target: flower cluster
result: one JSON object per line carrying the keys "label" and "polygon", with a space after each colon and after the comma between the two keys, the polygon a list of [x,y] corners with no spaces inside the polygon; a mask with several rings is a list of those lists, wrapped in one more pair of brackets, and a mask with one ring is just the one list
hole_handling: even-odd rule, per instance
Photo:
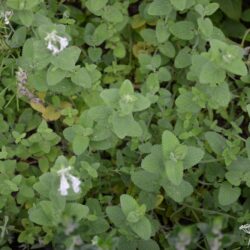
{"label": "flower cluster", "polygon": [[[248,234],[250,234],[250,224],[243,224],[245,225],[241,225],[239,228],[239,230],[241,230]],[[249,247],[250,244],[250,240],[249,238],[248,245]]]}
{"label": "flower cluster", "polygon": [[16,70],[16,78],[18,82],[18,83],[22,84],[26,84],[27,80],[27,72],[25,71],[20,67],[19,67],[17,72]]}
{"label": "flower cluster", "polygon": [[62,169],[58,171],[57,172],[60,177],[60,186],[58,190],[62,196],[64,196],[68,195],[68,190],[71,186],[75,193],[79,193],[80,191],[80,186],[81,182],[80,182],[79,178],[78,178],[74,176],[69,173],[71,169],[71,166]]}
{"label": "flower cluster", "polygon": [[239,228],[239,230],[241,230],[248,234],[250,234],[250,224],[244,224],[246,225],[241,225]]}
{"label": "flower cluster", "polygon": [[11,11],[4,11],[6,12],[2,12],[1,11],[0,16],[3,20],[4,22],[4,24],[9,25],[10,23],[9,19],[10,19],[13,14],[13,12]]}
{"label": "flower cluster", "polygon": [[51,51],[53,55],[55,55],[62,51],[68,46],[69,42],[67,38],[65,37],[58,36],[56,31],[52,31],[50,34],[49,32],[45,38],[44,38],[47,43],[47,49]]}
{"label": "flower cluster", "polygon": [[25,71],[20,67],[19,67],[17,72],[16,73],[17,84],[18,90],[18,94],[21,96],[26,96],[29,100],[34,102],[37,103],[42,103],[42,100],[35,96],[26,86],[27,81],[28,77],[27,72]]}

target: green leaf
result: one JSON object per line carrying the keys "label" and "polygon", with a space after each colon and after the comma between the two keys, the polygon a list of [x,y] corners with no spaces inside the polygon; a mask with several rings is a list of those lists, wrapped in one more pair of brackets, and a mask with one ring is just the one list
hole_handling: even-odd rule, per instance
{"label": "green leaf", "polygon": [[136,223],[130,224],[131,229],[141,238],[145,240],[149,240],[150,237],[152,232],[151,224],[149,220],[145,217],[143,217]]}
{"label": "green leaf", "polygon": [[6,152],[6,148],[7,147],[3,146],[0,152],[0,159],[6,159],[8,155],[7,150]]}
{"label": "green leaf", "polygon": [[213,14],[219,9],[220,5],[217,3],[209,3],[209,4],[205,6],[204,15],[209,16]]}
{"label": "green leaf", "polygon": [[179,161],[177,162],[170,160],[166,161],[165,162],[165,169],[167,176],[172,183],[172,184],[176,185],[180,185],[183,179],[183,162]]}
{"label": "green leaf", "polygon": [[137,210],[139,207],[139,206],[135,199],[129,195],[125,194],[122,194],[120,197],[120,201],[121,207],[123,213],[126,217],[128,216],[130,212]]}
{"label": "green leaf", "polygon": [[88,50],[88,55],[90,59],[94,62],[97,62],[101,60],[102,52],[101,48],[95,48],[89,47]]}
{"label": "green leaf", "polygon": [[239,157],[229,165],[228,168],[229,171],[233,171],[248,172],[250,171],[250,160],[247,158]]}
{"label": "green leaf", "polygon": [[217,104],[220,107],[227,107],[231,101],[232,95],[230,91],[229,87],[227,83],[223,83],[217,86],[211,87],[211,86],[209,87],[210,91],[210,95],[209,104],[211,107],[217,108]]}
{"label": "green leaf", "polygon": [[170,131],[167,131],[167,130],[163,132],[162,137],[162,146],[163,154],[165,159],[169,159],[170,155],[170,153],[174,152],[174,151],[179,144],[180,144],[179,141],[175,135]]}
{"label": "green leaf", "polygon": [[149,5],[148,10],[148,14],[154,16],[167,16],[171,13],[172,9],[172,7],[169,1],[167,0],[155,0]]}
{"label": "green leaf", "polygon": [[109,229],[109,224],[104,218],[100,218],[100,216],[98,219],[93,221],[89,222],[87,226],[88,226],[89,230],[87,231],[92,235],[97,235],[101,234],[105,232]]}
{"label": "green leaf", "polygon": [[120,238],[119,236],[118,245],[118,249],[121,250],[137,250],[137,242],[136,240],[132,240],[125,238],[127,237],[122,236]]}
{"label": "green leaf", "polygon": [[71,79],[75,84],[80,86],[84,88],[90,88],[92,83],[92,81],[91,77],[86,69],[82,67],[82,68],[77,69],[73,74],[72,73]]}
{"label": "green leaf", "polygon": [[215,132],[206,132],[205,134],[205,138],[207,141],[209,145],[214,152],[219,155],[222,154],[222,153],[226,146],[226,139],[222,136],[219,134]]}
{"label": "green leaf", "polygon": [[121,97],[124,96],[129,95],[133,95],[134,93],[134,89],[132,84],[131,81],[127,80],[125,80],[122,84],[120,88],[119,93]]}
{"label": "green leaf", "polygon": [[192,194],[193,190],[193,189],[192,185],[188,182],[184,180],[179,184],[181,185],[175,185],[165,179],[162,180],[162,185],[167,195],[175,201],[179,203],[183,202],[184,199]]}
{"label": "green leaf", "polygon": [[145,42],[153,45],[157,45],[157,42],[156,31],[152,29],[146,28],[144,30],[143,28],[140,32],[141,37],[142,37]]}
{"label": "green leaf", "polygon": [[187,6],[187,2],[191,0],[170,0],[171,4],[173,5],[176,10],[181,11],[185,10],[186,6]]}
{"label": "green leaf", "polygon": [[229,62],[224,63],[223,65],[226,70],[232,73],[237,75],[244,76],[248,74],[248,70],[246,64],[240,59],[235,59]]}
{"label": "green leaf", "polygon": [[78,47],[72,46],[67,48],[66,48],[61,52],[57,55],[54,55],[51,60],[52,64],[57,67],[63,70],[70,71],[72,71],[75,67],[75,65],[80,55],[81,51]]}
{"label": "green leaf", "polygon": [[[40,0],[26,0],[25,3],[25,8],[27,9],[31,9],[38,5],[38,4],[43,1]],[[23,0],[19,0],[21,1]]]}
{"label": "green leaf", "polygon": [[87,0],[86,2],[86,6],[90,11],[94,13],[100,10],[105,7],[106,3],[107,5],[108,0]]}
{"label": "green leaf", "polygon": [[106,212],[111,222],[117,227],[122,227],[120,226],[124,225],[126,218],[122,212],[121,208],[118,206],[110,206],[106,208]]}
{"label": "green leaf", "polygon": [[90,176],[93,178],[97,178],[98,177],[98,173],[97,173],[96,169],[87,162],[86,161],[82,161],[81,164],[82,169],[84,169],[89,175]]}
{"label": "green leaf", "polygon": [[39,4],[40,0],[7,0],[7,6],[16,10],[21,10],[25,9],[27,10],[31,9],[37,5]]}
{"label": "green leaf", "polygon": [[107,24],[103,23],[101,23],[95,30],[93,34],[92,41],[93,39],[93,45],[98,46],[102,44],[110,35]]}
{"label": "green leaf", "polygon": [[167,28],[167,27],[166,23],[162,20],[161,19],[157,21],[156,28],[156,33],[157,41],[160,43],[164,43],[169,38],[170,34]]}
{"label": "green leaf", "polygon": [[208,61],[204,66],[203,66],[199,76],[199,81],[202,83],[210,83],[212,84],[221,83],[225,81],[226,75],[225,70],[222,69],[213,62]]}
{"label": "green leaf", "polygon": [[192,146],[188,146],[188,150],[186,155],[184,159],[184,168],[187,169],[193,166],[194,166],[200,162],[204,156],[204,151],[201,149],[197,147]]}
{"label": "green leaf", "polygon": [[67,73],[66,71],[62,70],[59,68],[57,68],[53,66],[52,66],[48,69],[47,74],[47,82],[49,86],[52,86],[57,84],[66,77]]}
{"label": "green leaf", "polygon": [[126,219],[129,224],[133,223],[137,223],[145,214],[146,210],[146,207],[144,203],[143,205],[139,206],[135,211],[131,211],[126,218]]}
{"label": "green leaf", "polygon": [[234,187],[234,188],[227,182],[223,182],[220,187],[219,189],[218,198],[219,202],[222,206],[226,206],[230,205],[238,200],[239,197],[241,193],[241,189],[238,187]]}
{"label": "green leaf", "polygon": [[147,78],[145,84],[147,89],[150,93],[154,94],[159,91],[160,87],[158,76],[158,74],[156,73],[150,73]]}
{"label": "green leaf", "polygon": [[57,176],[51,173],[47,172],[39,177],[39,182],[36,182],[33,187],[41,196],[42,197],[50,198],[49,197],[49,195],[53,193],[56,194],[58,194],[58,189]]}
{"label": "green leaf", "polygon": [[70,127],[66,127],[68,128],[64,129],[63,134],[66,139],[71,142],[73,142],[74,138],[79,135],[83,135],[84,133],[84,128],[80,125],[76,124],[78,125],[74,125]]}
{"label": "green leaf", "polygon": [[73,145],[72,143],[73,148],[73,152],[77,155],[79,155],[83,153],[84,153],[84,151],[88,148],[89,144],[89,137],[81,135],[77,135],[73,140]]}
{"label": "green leaf", "polygon": [[171,155],[170,153],[170,159],[175,161],[178,160],[183,160],[185,157],[187,153],[188,149],[189,148],[185,145],[179,145],[175,148],[174,153],[173,151]]}
{"label": "green leaf", "polygon": [[133,107],[133,112],[138,112],[146,109],[149,108],[150,104],[150,102],[147,98],[140,94],[135,94],[136,99],[135,100]]}
{"label": "green leaf", "polygon": [[8,7],[9,7],[16,10],[21,9],[21,7],[24,8],[25,4],[24,6],[24,1],[22,0],[23,1],[17,0],[7,0],[6,4],[7,6]]}
{"label": "green leaf", "polygon": [[140,137],[142,134],[142,130],[138,122],[135,121],[132,115],[122,116],[116,113],[114,113],[111,118],[111,120],[113,128],[113,132],[121,139],[122,139],[127,136],[134,137]]}
{"label": "green leaf", "polygon": [[247,104],[246,107],[247,112],[249,117],[250,117],[250,104]]}
{"label": "green leaf", "polygon": [[246,22],[250,22],[250,8],[249,8],[245,10],[244,9],[243,15],[242,13],[241,19]]}
{"label": "green leaf", "polygon": [[18,16],[21,22],[24,26],[29,27],[32,25],[34,17],[33,12],[30,10],[21,10],[17,12],[17,16]]}
{"label": "green leaf", "polygon": [[10,40],[8,40],[6,41],[10,47],[15,48],[21,47],[24,43],[26,39],[27,32],[27,28],[25,27],[21,27],[17,29],[16,29],[13,35]]}
{"label": "green leaf", "polygon": [[123,18],[123,16],[121,12],[117,7],[113,6],[106,6],[105,10],[104,8],[103,18],[109,22],[113,23],[117,23],[122,22]]}
{"label": "green leaf", "polygon": [[188,53],[190,52],[190,48],[188,47],[184,47],[184,48],[180,50],[175,58],[174,65],[177,68],[184,68],[188,67],[191,63],[191,55]]}
{"label": "green leaf", "polygon": [[183,113],[195,113],[195,114],[199,112],[201,108],[200,107],[197,103],[192,100],[193,98],[193,96],[191,92],[189,91],[185,91],[179,95],[175,101],[176,105],[178,109],[178,112]]}
{"label": "green leaf", "polygon": [[242,179],[245,183],[246,181],[246,186],[249,187],[250,187],[250,172],[246,172],[248,173],[244,173],[243,177],[242,175]]}
{"label": "green leaf", "polygon": [[[246,145],[246,150],[248,158],[249,160],[250,158],[250,137],[248,137],[245,143]],[[249,117],[250,115],[250,105],[246,105],[248,106],[247,110],[249,113]]]}
{"label": "green leaf", "polygon": [[200,18],[197,20],[199,29],[204,36],[208,38],[213,34],[213,25],[212,21],[208,18],[202,19],[204,18]]}
{"label": "green leaf", "polygon": [[104,89],[100,94],[100,96],[105,103],[106,104],[109,106],[116,108],[114,107],[116,107],[118,102],[120,99],[119,94],[119,90],[114,88],[110,88],[112,89]]}
{"label": "green leaf", "polygon": [[241,16],[242,6],[242,0],[216,0],[220,6],[220,9],[230,18],[235,20],[239,20]]}
{"label": "green leaf", "polygon": [[209,84],[221,83],[225,81],[226,76],[226,72],[218,66],[212,62],[209,61],[203,66],[201,71],[200,74],[199,79],[201,83],[211,83]]}
{"label": "green leaf", "polygon": [[22,57],[19,60],[21,68],[22,67],[25,69],[29,68],[33,70],[35,69],[39,70],[44,68],[49,64],[50,60],[50,56],[51,56],[49,52],[46,48],[43,42],[44,41],[36,40],[32,38],[27,40],[26,41],[23,47],[22,53]]}
{"label": "green leaf", "polygon": [[151,173],[147,172],[143,170],[139,170],[139,171],[132,173],[131,178],[132,182],[141,189],[150,192],[156,192],[159,188],[159,179],[158,175],[155,175]]}
{"label": "green leaf", "polygon": [[[159,51],[164,55],[170,58],[174,58],[175,54],[175,48],[171,42],[170,41],[166,41],[165,43],[159,45]],[[159,64],[158,68],[160,66]]]}
{"label": "green leaf", "polygon": [[194,32],[195,28],[193,23],[189,21],[179,21],[170,25],[169,24],[169,29],[172,34],[176,37],[182,40],[189,40],[193,39],[195,34]]}
{"label": "green leaf", "polygon": [[39,205],[34,206],[28,211],[29,217],[30,220],[35,223],[39,225],[46,226],[56,226],[60,223],[61,217],[61,213],[54,208],[52,202],[50,201],[42,201],[37,204]]}
{"label": "green leaf", "polygon": [[244,174],[244,172],[243,171],[235,170],[230,170],[232,171],[228,171],[225,175],[226,178],[229,183],[235,186],[239,186],[241,183],[242,178]]}
{"label": "green leaf", "polygon": [[40,70],[42,71],[37,71],[32,74],[30,74],[28,80],[28,84],[30,84],[36,91],[45,92],[49,89],[48,88],[46,77],[46,74],[47,70]]}
{"label": "green leaf", "polygon": [[117,43],[113,51],[115,57],[120,58],[124,58],[126,55],[126,49],[125,45],[121,42]]}
{"label": "green leaf", "polygon": [[144,169],[148,172],[155,174],[160,174],[164,169],[163,156],[162,149],[163,148],[159,145],[152,147],[152,153],[147,156],[142,160],[142,164],[141,165],[143,169]]}
{"label": "green leaf", "polygon": [[172,77],[171,78],[171,74],[168,68],[166,67],[163,67],[159,68],[158,74],[158,78],[160,82],[166,82],[170,81]]}
{"label": "green leaf", "polygon": [[5,180],[3,184],[5,187],[6,185],[8,189],[12,192],[17,192],[19,189],[17,185],[13,182],[9,180]]}
{"label": "green leaf", "polygon": [[208,58],[203,55],[199,54],[199,55],[196,54],[191,56],[191,65],[190,70],[187,75],[187,79],[190,80],[194,81],[198,80],[198,78],[203,67],[203,66],[209,62],[209,58]]}
{"label": "green leaf", "polygon": [[77,221],[79,221],[83,219],[84,218],[86,218],[89,212],[89,208],[85,205],[84,205],[77,203],[67,203],[64,212],[65,215],[72,217]]}
{"label": "green leaf", "polygon": [[159,246],[158,246],[157,242],[151,239],[149,240],[140,240],[138,243],[138,249],[141,250],[160,250]]}

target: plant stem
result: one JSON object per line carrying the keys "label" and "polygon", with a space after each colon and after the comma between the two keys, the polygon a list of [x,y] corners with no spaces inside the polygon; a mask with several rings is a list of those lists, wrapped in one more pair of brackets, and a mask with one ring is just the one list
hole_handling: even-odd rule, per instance
{"label": "plant stem", "polygon": [[216,214],[231,218],[232,219],[237,220],[237,218],[231,215],[227,214],[217,211],[207,209],[194,207],[190,205],[186,204],[184,204],[182,205],[188,208],[192,209],[205,213]]}

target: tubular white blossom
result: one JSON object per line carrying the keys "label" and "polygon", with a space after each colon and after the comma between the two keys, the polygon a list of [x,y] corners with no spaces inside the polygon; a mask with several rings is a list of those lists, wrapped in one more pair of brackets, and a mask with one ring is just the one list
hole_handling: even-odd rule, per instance
{"label": "tubular white blossom", "polygon": [[239,230],[241,230],[248,234],[250,234],[250,224],[244,224],[246,225],[241,225],[239,228]]}
{"label": "tubular white blossom", "polygon": [[13,12],[11,11],[7,11],[0,13],[0,17],[3,18],[4,24],[9,25],[10,23],[9,19],[10,19],[13,14]]}
{"label": "tubular white blossom", "polygon": [[60,184],[59,191],[62,196],[64,196],[68,195],[68,190],[70,187],[70,186],[66,177],[65,174],[61,174],[60,180]]}
{"label": "tubular white blossom", "polygon": [[45,38],[44,38],[47,43],[47,48],[51,51],[53,55],[55,55],[62,51],[68,46],[69,42],[67,38],[65,37],[58,36],[56,31],[52,31],[50,34],[49,32]]}
{"label": "tubular white blossom", "polygon": [[[248,234],[250,234],[250,224],[243,224],[245,225],[241,225],[239,228],[239,230],[241,230]],[[248,245],[249,247],[250,245],[250,240],[249,238]]]}
{"label": "tubular white blossom", "polygon": [[67,176],[70,178],[73,190],[75,193],[79,193],[80,191],[80,184],[81,184],[80,180],[76,177],[72,175]]}
{"label": "tubular white blossom", "polygon": [[64,196],[68,195],[68,190],[71,186],[75,193],[79,193],[80,191],[80,187],[81,181],[76,177],[70,174],[69,172],[71,169],[70,165],[69,167],[65,168],[63,168],[57,172],[60,176],[60,186],[58,190],[62,196]]}

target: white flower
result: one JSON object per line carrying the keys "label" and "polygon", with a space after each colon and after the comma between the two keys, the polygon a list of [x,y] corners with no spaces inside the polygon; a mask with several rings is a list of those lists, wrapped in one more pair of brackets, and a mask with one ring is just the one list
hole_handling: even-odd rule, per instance
{"label": "white flower", "polygon": [[64,196],[68,195],[68,191],[71,186],[72,188],[75,193],[79,193],[80,191],[80,186],[81,182],[80,182],[79,178],[76,177],[70,174],[69,172],[71,169],[70,165],[69,167],[61,169],[62,170],[57,171],[60,177],[60,185],[58,190],[62,196]]}
{"label": "white flower", "polygon": [[69,42],[67,38],[65,37],[58,36],[56,31],[52,31],[52,32],[47,34],[47,35],[44,39],[47,43],[47,47],[51,52],[52,50],[52,54],[55,55],[62,51],[68,46]]}
{"label": "white flower", "polygon": [[2,12],[0,15],[1,18],[3,18],[5,24],[8,25],[10,24],[10,20],[9,22],[10,17],[14,14],[13,13],[12,11],[4,11],[6,12]]}
{"label": "white flower", "polygon": [[250,234],[250,224],[244,224],[246,225],[241,225],[239,228],[239,230],[241,230],[248,234]]}
{"label": "white flower", "polygon": [[70,186],[66,177],[65,174],[61,174],[60,185],[59,190],[62,196],[66,196],[68,194],[68,190],[70,187]]}
{"label": "white flower", "polygon": [[[246,225],[241,225],[239,228],[239,230],[241,230],[248,234],[250,234],[250,224],[244,224]],[[249,238],[248,245],[249,247],[250,245],[250,240]]]}
{"label": "white flower", "polygon": [[91,241],[92,245],[96,245],[97,247],[99,239],[99,238],[96,234],[92,239]]}
{"label": "white flower", "polygon": [[81,184],[80,180],[76,177],[72,175],[70,175],[68,176],[71,181],[73,190],[75,193],[79,193],[80,191],[80,184]]}

